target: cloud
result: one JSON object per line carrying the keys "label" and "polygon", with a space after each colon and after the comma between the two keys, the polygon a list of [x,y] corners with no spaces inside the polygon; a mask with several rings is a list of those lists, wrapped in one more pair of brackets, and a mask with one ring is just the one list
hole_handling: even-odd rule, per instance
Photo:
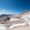
{"label": "cloud", "polygon": [[0,12],[5,12],[7,10],[4,9],[0,9]]}
{"label": "cloud", "polygon": [[4,9],[2,9],[2,11],[7,11]]}
{"label": "cloud", "polygon": [[10,11],[5,9],[0,9],[0,14],[17,14],[17,12]]}
{"label": "cloud", "polygon": [[8,12],[4,9],[1,9],[0,12],[0,14],[4,14]]}
{"label": "cloud", "polygon": [[0,9],[0,14],[11,14],[13,13],[9,12],[9,10],[4,9]]}

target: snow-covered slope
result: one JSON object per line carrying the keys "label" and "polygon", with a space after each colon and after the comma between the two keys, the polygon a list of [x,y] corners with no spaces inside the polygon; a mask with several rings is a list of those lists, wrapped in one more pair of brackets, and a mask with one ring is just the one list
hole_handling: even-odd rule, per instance
{"label": "snow-covered slope", "polygon": [[[10,28],[16,27],[17,25],[19,26],[21,24],[23,25],[24,22],[24,25],[29,26],[30,25],[30,11],[27,12],[24,12],[25,13],[19,14],[19,15],[15,15],[14,19],[12,17],[11,20],[9,21],[14,22],[12,23],[12,26],[10,26]],[[13,25],[13,23],[15,23],[15,25]],[[19,23],[19,25],[18,24]],[[18,18],[17,18],[18,17]],[[18,22],[17,21],[18,21]],[[16,24],[17,23],[17,24]]]}
{"label": "snow-covered slope", "polygon": [[0,24],[0,30],[7,30],[7,28],[3,25],[5,24]]}
{"label": "snow-covered slope", "polygon": [[29,22],[30,20],[30,11],[29,11],[27,12],[26,12],[22,14],[16,15],[9,20],[12,21],[24,20]]}
{"label": "snow-covered slope", "polygon": [[[16,15],[12,17],[10,17],[12,18],[8,21],[10,25],[9,28],[12,29],[13,27],[22,26],[29,26],[30,24],[30,11],[26,12],[25,12],[21,14]],[[0,30],[7,30],[7,26],[6,28],[4,25],[0,24]]]}
{"label": "snow-covered slope", "polygon": [[30,26],[30,11],[27,11],[29,12],[24,13],[21,18],[24,19]]}

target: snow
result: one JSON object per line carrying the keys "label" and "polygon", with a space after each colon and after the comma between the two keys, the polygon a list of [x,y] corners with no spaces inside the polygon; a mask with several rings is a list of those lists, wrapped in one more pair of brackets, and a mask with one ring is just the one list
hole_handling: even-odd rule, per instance
{"label": "snow", "polygon": [[[24,19],[26,23],[30,25],[30,12],[28,12],[23,14],[22,13],[21,19]],[[14,25],[10,26],[10,30],[11,29],[14,27],[22,25],[25,25],[25,23],[21,23],[23,24],[12,24]],[[11,21],[15,21],[13,20],[18,21],[12,18]],[[18,20],[19,20],[19,19],[18,18]]]}
{"label": "snow", "polygon": [[23,25],[24,27],[25,23],[20,24],[20,23],[16,24],[12,24],[14,25],[10,26],[10,30],[11,29],[18,26],[22,26]]}
{"label": "snow", "polygon": [[30,14],[26,13],[28,14],[24,14],[21,18],[25,20],[27,23],[28,21],[29,26],[30,24]]}
{"label": "snow", "polygon": [[16,18],[11,18],[10,21],[18,21],[20,19]]}
{"label": "snow", "polygon": [[3,25],[5,24],[0,24],[0,30],[6,30],[7,28]]}

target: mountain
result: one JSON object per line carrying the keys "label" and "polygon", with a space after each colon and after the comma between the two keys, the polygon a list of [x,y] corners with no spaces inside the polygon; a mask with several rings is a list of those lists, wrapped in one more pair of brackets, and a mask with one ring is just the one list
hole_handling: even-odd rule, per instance
{"label": "mountain", "polygon": [[13,15],[14,14],[12,14],[1,14],[0,17],[0,23],[2,23],[2,24],[7,22],[8,20],[9,22],[9,18],[10,20]]}
{"label": "mountain", "polygon": [[[20,14],[13,16],[10,21],[11,23],[10,29],[13,30],[30,30],[30,11],[25,11],[27,12],[23,12]],[[17,18],[18,17],[20,18]],[[13,19],[14,19],[14,20],[13,21]]]}
{"label": "mountain", "polygon": [[5,16],[9,16],[6,14],[2,14],[1,17]]}
{"label": "mountain", "polygon": [[[23,13],[13,16],[10,20],[10,26],[11,24],[10,28],[18,27],[22,26],[26,26],[24,27],[29,26],[30,26],[30,11],[25,11],[27,12],[21,12]],[[16,24],[17,24],[17,25],[16,26]],[[18,26],[18,24],[19,24],[19,25]]]}

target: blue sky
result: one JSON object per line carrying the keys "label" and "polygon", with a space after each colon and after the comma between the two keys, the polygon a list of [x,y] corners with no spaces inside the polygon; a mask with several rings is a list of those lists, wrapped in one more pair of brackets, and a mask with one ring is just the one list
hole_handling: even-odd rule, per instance
{"label": "blue sky", "polygon": [[10,14],[17,14],[23,12],[25,10],[30,10],[30,0],[0,0],[0,14],[7,14],[5,13]]}

